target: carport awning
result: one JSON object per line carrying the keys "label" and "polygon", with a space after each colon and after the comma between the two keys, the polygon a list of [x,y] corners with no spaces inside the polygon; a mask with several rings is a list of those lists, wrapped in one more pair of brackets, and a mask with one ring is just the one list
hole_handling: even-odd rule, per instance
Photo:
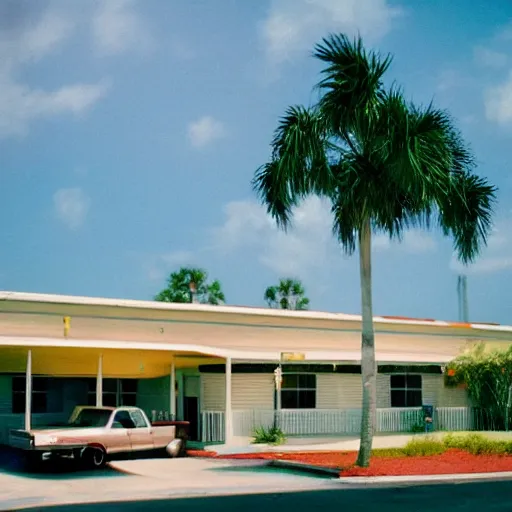
{"label": "carport awning", "polygon": [[[280,350],[278,346],[272,350],[248,350],[228,348],[220,348],[206,345],[157,343],[145,342],[98,340],[21,337],[14,337],[0,336],[0,347],[34,348],[38,347],[57,348],[89,349],[130,352],[136,351],[168,353],[170,357],[174,355],[183,356],[203,356],[221,358],[230,358],[234,361],[260,362],[280,362],[282,352],[289,352],[289,350]],[[424,351],[420,352],[381,350],[377,347],[376,355],[377,363],[397,363],[444,364],[453,359],[453,354]],[[313,350],[303,351],[304,357],[304,362],[328,362],[339,363],[346,362],[359,363],[361,358],[361,351],[341,350],[318,351]]]}

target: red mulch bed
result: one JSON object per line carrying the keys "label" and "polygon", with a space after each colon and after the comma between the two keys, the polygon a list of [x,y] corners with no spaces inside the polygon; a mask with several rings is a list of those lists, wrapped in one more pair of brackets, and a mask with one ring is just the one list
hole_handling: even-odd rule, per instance
{"label": "red mulch bed", "polygon": [[456,474],[494,472],[512,471],[512,456],[500,455],[473,455],[467,452],[459,450],[449,450],[442,454],[430,456],[398,457],[388,457],[372,456],[370,468],[360,468],[354,466],[357,456],[357,452],[326,452],[292,453],[260,453],[220,456],[218,457],[224,459],[252,459],[275,460],[286,460],[304,463],[317,466],[340,469],[340,476],[398,476],[421,475]]}
{"label": "red mulch bed", "polygon": [[192,457],[210,458],[214,458],[217,457],[217,453],[212,451],[200,450],[187,450],[187,456]]}

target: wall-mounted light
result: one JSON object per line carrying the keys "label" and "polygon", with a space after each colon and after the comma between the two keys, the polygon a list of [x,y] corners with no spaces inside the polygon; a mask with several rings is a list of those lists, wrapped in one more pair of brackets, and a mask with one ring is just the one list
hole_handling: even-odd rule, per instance
{"label": "wall-mounted light", "polygon": [[71,319],[70,316],[65,316],[63,317],[64,331],[64,337],[67,337],[69,333],[70,329],[70,323]]}

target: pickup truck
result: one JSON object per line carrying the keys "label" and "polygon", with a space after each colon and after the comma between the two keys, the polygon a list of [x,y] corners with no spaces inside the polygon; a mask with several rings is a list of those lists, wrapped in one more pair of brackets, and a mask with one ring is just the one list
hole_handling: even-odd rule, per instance
{"label": "pickup truck", "polygon": [[30,430],[11,430],[9,440],[10,446],[24,451],[30,461],[35,462],[60,457],[72,457],[93,468],[101,468],[106,464],[107,458],[114,454],[125,452],[139,452],[153,450],[165,450],[171,458],[184,454],[187,434],[180,421],[161,426],[152,425],[143,411],[135,407],[98,407],[78,406],[73,412],[67,424],[61,427],[52,427]]}

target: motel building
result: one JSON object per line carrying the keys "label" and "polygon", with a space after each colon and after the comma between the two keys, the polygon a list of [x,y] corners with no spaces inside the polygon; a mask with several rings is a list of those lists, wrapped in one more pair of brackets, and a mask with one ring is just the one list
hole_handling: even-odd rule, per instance
{"label": "motel building", "polygon": [[[255,428],[277,422],[287,435],[356,435],[360,426],[362,389],[360,370],[361,316],[307,311],[288,311],[259,308],[181,304],[8,292],[0,292],[0,444],[8,443],[10,429],[36,427],[65,422],[76,405],[139,406],[153,419],[183,419],[191,422],[191,439],[207,443],[229,442],[251,435]],[[466,430],[472,428],[469,402],[465,389],[444,387],[443,366],[463,351],[482,341],[491,347],[507,348],[512,342],[512,327],[484,324],[466,324],[375,316],[376,355],[378,365],[377,388],[377,432],[410,432],[423,405],[434,406],[434,428],[441,430]],[[280,386],[275,372],[279,367],[282,373]]]}

